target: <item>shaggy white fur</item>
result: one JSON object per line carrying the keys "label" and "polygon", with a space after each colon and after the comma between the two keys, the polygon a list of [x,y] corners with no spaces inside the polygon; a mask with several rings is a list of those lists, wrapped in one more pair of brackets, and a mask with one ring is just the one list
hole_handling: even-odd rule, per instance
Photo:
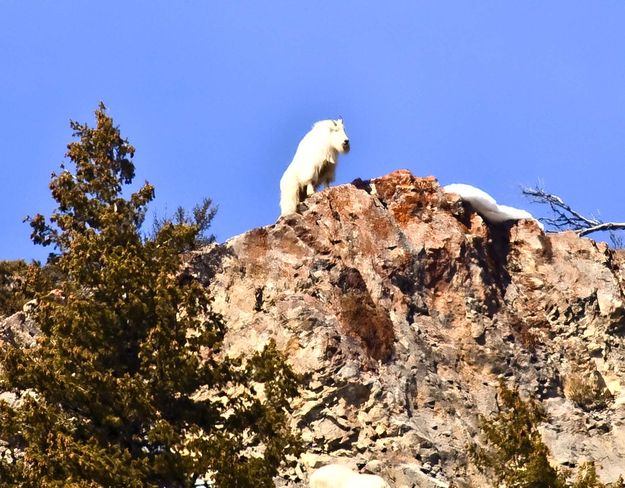
{"label": "shaggy white fur", "polygon": [[482,190],[473,186],[466,184],[451,184],[443,187],[444,191],[450,193],[454,193],[460,196],[462,200],[470,203],[474,210],[490,223],[497,224],[512,220],[529,219],[535,220],[541,229],[544,229],[543,225],[528,212],[524,210],[504,205],[499,205],[494,198]]}
{"label": "shaggy white fur", "polygon": [[329,464],[318,469],[310,476],[309,483],[310,488],[336,488],[343,487],[349,478],[353,477],[356,473],[346,466],[337,464]]}
{"label": "shaggy white fur", "polygon": [[336,120],[325,120],[315,123],[312,128],[301,140],[291,163],[287,168],[280,181],[280,198],[281,216],[296,212],[298,203],[314,193],[318,186],[323,185],[327,186],[334,181],[336,168],[339,154],[349,152],[350,148],[349,138],[345,132],[343,119]]}
{"label": "shaggy white fur", "polygon": [[322,467],[317,470],[311,475],[309,483],[310,488],[391,488],[380,476],[368,474],[360,474],[353,471],[344,465],[335,464],[331,464]]}

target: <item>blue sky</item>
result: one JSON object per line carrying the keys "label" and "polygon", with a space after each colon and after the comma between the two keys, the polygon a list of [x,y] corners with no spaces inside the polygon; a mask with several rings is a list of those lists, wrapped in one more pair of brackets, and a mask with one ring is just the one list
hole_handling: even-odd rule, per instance
{"label": "blue sky", "polygon": [[92,123],[97,102],[103,101],[124,135],[136,148],[137,186],[147,179],[156,186],[157,198],[151,207],[161,215],[181,205],[190,207],[208,195],[220,206],[212,229],[221,241],[252,228],[273,223],[278,218],[279,178],[291,159],[298,142],[315,120],[343,116],[353,151],[339,162],[336,185],[408,167],[415,175],[435,175],[441,183],[470,183],[491,193],[500,203],[522,207],[540,215],[542,210],[521,197],[519,187],[542,181],[547,190],[561,195],[582,212],[599,214],[605,220],[625,220],[623,197],[625,169],[625,2],[619,1],[481,1],[393,1],[377,4],[355,0],[303,2],[285,1],[112,1],[103,2],[2,0],[0,8],[0,259],[44,258],[49,250],[31,245],[22,217],[40,212],[48,215],[54,206],[47,187],[51,172],[58,169],[71,136],[68,119]]}

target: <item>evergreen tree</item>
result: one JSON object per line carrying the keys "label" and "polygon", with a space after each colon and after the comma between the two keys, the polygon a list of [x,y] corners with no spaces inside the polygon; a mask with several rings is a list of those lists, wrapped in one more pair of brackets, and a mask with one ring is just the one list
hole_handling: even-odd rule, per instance
{"label": "evergreen tree", "polygon": [[594,462],[588,462],[583,464],[582,464],[578,470],[577,475],[573,488],[604,488],[605,486],[600,480],[597,474],[595,464]]}
{"label": "evergreen tree", "polygon": [[288,427],[289,399],[296,395],[297,379],[272,344],[248,359],[228,359],[219,354],[225,327],[220,316],[212,312],[206,292],[198,282],[178,279],[182,252],[196,246],[205,219],[164,222],[153,236],[144,239],[140,232],[148,203],[154,198],[154,188],[147,183],[126,199],[122,190],[134,179],[133,149],[101,105],[96,112],[96,127],[71,122],[76,140],[68,145],[67,157],[73,168],[53,175],[50,187],[57,206],[49,220],[38,214],[30,221],[34,243],[54,246],[56,253],[50,257],[58,277],[56,294],[47,294],[45,275],[32,272],[30,287],[39,291],[35,318],[42,331],[36,346],[29,349],[9,348],[2,352],[0,388],[18,393],[19,400],[11,405],[0,401],[0,440],[10,447],[0,459],[0,484],[4,487],[190,487],[208,471],[218,487],[273,487],[272,478],[288,455],[298,453],[298,442]]}
{"label": "evergreen tree", "polygon": [[193,225],[198,229],[193,247],[198,248],[209,244],[215,242],[215,236],[207,233],[212,221],[216,214],[217,210],[214,206],[210,198],[204,198],[201,204],[195,205],[190,213],[184,207],[179,206],[171,218],[166,217],[162,218],[155,216],[153,222],[152,231],[149,237],[157,236],[161,228],[169,223]]}
{"label": "evergreen tree", "polygon": [[27,299],[24,289],[24,281],[28,266],[23,260],[17,260],[13,261],[0,261],[0,317],[11,315],[20,310]]}
{"label": "evergreen tree", "polygon": [[493,487],[518,488],[562,488],[566,487],[564,475],[550,465],[548,459],[548,450],[544,443],[538,430],[539,423],[546,419],[546,415],[538,403],[534,401],[522,401],[517,388],[511,390],[501,383],[499,391],[499,412],[490,418],[481,418],[480,427],[485,443],[484,448],[476,444],[469,447],[469,454],[480,471],[493,477]]}

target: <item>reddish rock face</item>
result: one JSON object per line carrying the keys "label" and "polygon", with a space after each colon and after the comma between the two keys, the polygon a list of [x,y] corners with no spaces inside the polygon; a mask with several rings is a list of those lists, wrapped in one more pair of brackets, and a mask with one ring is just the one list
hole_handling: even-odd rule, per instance
{"label": "reddish rock face", "polygon": [[[454,195],[444,193],[434,177],[419,178],[404,169],[379,178],[331,188],[310,197],[300,207],[301,213],[282,218],[273,225],[252,231],[192,255],[189,270],[204,279],[214,298],[214,306],[228,321],[227,348],[232,355],[258,348],[273,337],[306,380],[293,422],[309,445],[299,471],[287,473],[280,483],[298,487],[312,467],[343,457],[385,477],[394,486],[487,486],[485,482],[466,461],[466,444],[477,435],[477,416],[494,411],[498,379],[520,385],[522,393],[539,398],[553,418],[542,429],[555,463],[577,463],[590,458],[601,462],[604,481],[613,481],[625,468],[625,394],[621,391],[625,380],[625,300],[623,293],[625,258],[602,244],[567,233],[545,235],[532,220],[491,227]],[[601,406],[581,405],[575,385],[584,380],[598,397],[609,399]]]}
{"label": "reddish rock face", "polygon": [[[302,394],[294,405],[293,427],[300,430],[307,449],[296,469],[283,473],[276,486],[304,487],[310,470],[337,461],[381,475],[394,487],[489,486],[467,461],[466,445],[478,437],[477,418],[495,411],[498,381],[518,385],[523,394],[540,400],[551,418],[540,428],[555,464],[575,465],[587,460],[597,460],[604,483],[614,481],[625,469],[625,253],[568,232],[545,235],[534,221],[520,221],[498,226],[488,225],[455,195],[444,193],[434,177],[420,178],[403,169],[380,178],[334,187],[314,195],[300,205],[300,213],[281,218],[273,225],[251,231],[189,255],[186,272],[204,281],[213,298],[214,309],[223,315],[228,325],[225,346],[227,354],[236,355],[261,348],[273,337],[303,379]],[[0,320],[0,347],[7,343],[31,346],[38,331],[27,312]]]}

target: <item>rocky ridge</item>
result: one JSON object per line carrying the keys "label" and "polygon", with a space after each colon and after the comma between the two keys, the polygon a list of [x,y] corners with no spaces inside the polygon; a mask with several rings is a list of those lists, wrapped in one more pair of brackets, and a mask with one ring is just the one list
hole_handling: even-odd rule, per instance
{"label": "rocky ridge", "polygon": [[[278,487],[304,487],[313,468],[332,462],[342,462],[358,470],[382,475],[395,488],[489,486],[466,459],[466,446],[478,434],[478,416],[496,411],[498,381],[518,385],[524,396],[538,398],[551,417],[541,430],[555,463],[570,468],[593,459],[601,466],[599,473],[604,482],[614,481],[625,469],[625,254],[573,233],[544,234],[534,221],[526,220],[492,227],[454,194],[445,193],[434,177],[418,178],[404,170],[380,178],[334,187],[311,196],[300,207],[301,213],[282,218],[272,226],[252,230],[221,244],[213,244],[186,257],[185,272],[204,282],[212,295],[214,309],[223,315],[228,325],[225,345],[228,353],[237,354],[259,349],[273,338],[304,381],[300,398],[294,404],[293,426],[300,431],[307,447],[297,466],[275,481]],[[31,346],[37,331],[27,312],[0,321],[0,342]]]}
{"label": "rocky ridge", "polygon": [[187,272],[204,281],[213,296],[214,307],[228,322],[226,346],[231,355],[259,349],[272,337],[304,380],[302,395],[295,405],[294,426],[300,430],[308,448],[297,466],[278,481],[278,486],[305,486],[308,475],[316,467],[329,462],[343,462],[363,471],[380,474],[396,487],[488,486],[466,459],[466,446],[478,433],[478,414],[487,415],[495,410],[498,382],[519,385],[522,394],[539,399],[551,417],[541,430],[556,464],[572,467],[586,460],[597,460],[603,482],[613,481],[625,471],[625,300],[625,260],[622,253],[572,233],[544,234],[532,220],[491,227],[456,196],[443,191],[434,177],[419,178],[403,170],[375,179],[334,187],[309,197],[298,213],[192,254],[187,263]]}

